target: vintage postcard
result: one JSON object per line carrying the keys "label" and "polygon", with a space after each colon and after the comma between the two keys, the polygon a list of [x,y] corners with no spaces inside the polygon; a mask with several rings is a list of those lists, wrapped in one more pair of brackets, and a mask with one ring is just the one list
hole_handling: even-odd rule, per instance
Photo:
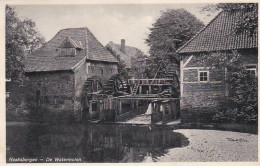
{"label": "vintage postcard", "polygon": [[2,124],[1,163],[14,165],[27,164],[69,164],[92,163],[173,164],[183,162],[190,165],[198,163],[233,164],[245,165],[258,163],[258,3],[253,1],[236,2],[192,1],[179,2],[175,1],[53,1],[1,1],[1,48],[3,68],[1,70],[3,95],[1,120]]}

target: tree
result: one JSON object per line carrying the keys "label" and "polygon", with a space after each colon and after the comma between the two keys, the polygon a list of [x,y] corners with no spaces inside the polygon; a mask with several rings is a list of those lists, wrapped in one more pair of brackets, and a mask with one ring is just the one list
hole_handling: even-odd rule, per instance
{"label": "tree", "polygon": [[36,25],[35,24],[32,20],[28,19],[21,20],[13,8],[9,6],[6,6],[6,61],[6,78],[11,78],[13,82],[14,81],[16,82],[20,82],[23,77],[23,74],[24,62],[26,54],[27,54],[41,46],[44,43],[44,39],[36,29]]}
{"label": "tree", "polygon": [[131,57],[131,75],[134,76],[136,77],[134,78],[147,78],[147,71],[145,69],[146,65],[146,61],[148,57],[140,50],[138,48],[138,51],[135,56]]}
{"label": "tree", "polygon": [[149,77],[154,77],[160,72],[164,72],[163,69],[166,69],[169,64],[174,63],[179,66],[179,57],[177,53],[176,55],[176,50],[179,48],[195,35],[203,26],[203,23],[196,18],[195,16],[183,9],[173,10],[175,9],[169,9],[162,12],[161,16],[155,22],[150,29],[151,32],[146,40],[147,45],[150,47],[149,51],[150,57],[147,65],[147,69],[150,73]]}
{"label": "tree", "polygon": [[256,34],[258,31],[258,4],[256,3],[221,3],[219,4],[214,4],[208,5],[202,8],[202,12],[208,12],[208,14],[214,13],[222,10],[227,11],[239,10],[243,10],[245,13],[241,19],[237,20],[236,27],[236,33],[240,33],[245,31],[249,31],[252,34]]}

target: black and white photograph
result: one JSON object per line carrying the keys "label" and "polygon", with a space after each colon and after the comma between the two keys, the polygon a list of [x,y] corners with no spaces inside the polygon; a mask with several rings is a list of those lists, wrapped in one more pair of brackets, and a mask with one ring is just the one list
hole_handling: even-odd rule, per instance
{"label": "black and white photograph", "polygon": [[45,3],[41,0],[30,3],[17,3],[13,1],[4,1],[1,24],[5,32],[1,34],[4,42],[1,46],[4,69],[2,73],[4,87],[2,113],[4,119],[3,130],[5,130],[5,149],[0,156],[4,156],[5,164],[51,163],[141,163],[190,162],[227,162],[258,163],[258,3],[253,1],[214,2],[210,1],[183,3],[175,1],[154,1],[126,2],[120,1],[92,3],[83,2],[79,3]]}

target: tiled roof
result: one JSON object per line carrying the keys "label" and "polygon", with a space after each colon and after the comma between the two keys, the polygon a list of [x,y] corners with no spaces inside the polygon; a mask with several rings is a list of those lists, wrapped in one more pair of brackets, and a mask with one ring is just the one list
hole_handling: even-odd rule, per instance
{"label": "tiled roof", "polygon": [[75,41],[71,38],[69,37],[67,37],[63,42],[60,47],[64,47],[62,46],[66,45],[64,44],[68,42],[72,44],[71,45],[75,48],[77,48],[84,49],[81,42]]}
{"label": "tiled roof", "polygon": [[113,43],[111,40],[106,46],[108,48],[109,48],[118,55],[120,55],[120,59],[121,59],[125,62],[126,68],[131,68],[131,58],[135,58],[135,56],[142,52],[138,49],[134,47],[129,46],[125,46],[125,52],[124,54],[121,50],[121,45]]}
{"label": "tiled roof", "polygon": [[[87,28],[72,28],[68,29],[64,29],[58,32],[50,41],[46,43],[40,48],[27,57],[25,64],[25,71],[28,72],[54,71],[65,70],[72,70],[79,62],[85,58],[88,60],[94,61],[107,62],[118,63],[117,59],[112,55],[110,53],[94,36]],[[61,45],[66,38],[72,39],[73,43],[79,47],[84,47],[78,50],[75,56],[61,56],[57,50]]]}
{"label": "tiled roof", "polygon": [[236,11],[223,11],[220,13],[206,26],[190,40],[179,49],[176,51],[179,53],[185,53],[206,52],[213,51],[228,50],[248,48],[254,48],[258,47],[258,37],[257,33],[250,35],[249,32],[244,32],[240,34],[236,34],[235,31],[236,25],[236,21],[241,18],[246,11],[238,10]]}

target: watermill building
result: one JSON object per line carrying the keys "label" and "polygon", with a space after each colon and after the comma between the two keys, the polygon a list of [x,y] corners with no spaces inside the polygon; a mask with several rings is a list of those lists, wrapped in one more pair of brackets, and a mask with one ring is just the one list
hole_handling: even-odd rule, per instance
{"label": "watermill building", "polygon": [[[49,41],[40,48],[27,57],[25,67],[25,73],[28,78],[28,94],[26,99],[29,107],[42,106],[52,112],[59,113],[63,115],[67,115],[71,117],[75,117],[77,120],[81,120],[82,100],[82,96],[81,96],[84,84],[88,78],[98,77],[100,81],[104,81],[113,75],[118,73],[118,60],[108,52],[106,48],[98,41],[88,28],[72,28],[68,29],[64,29],[60,31]],[[97,92],[99,88],[99,84],[94,84],[92,88]]]}

